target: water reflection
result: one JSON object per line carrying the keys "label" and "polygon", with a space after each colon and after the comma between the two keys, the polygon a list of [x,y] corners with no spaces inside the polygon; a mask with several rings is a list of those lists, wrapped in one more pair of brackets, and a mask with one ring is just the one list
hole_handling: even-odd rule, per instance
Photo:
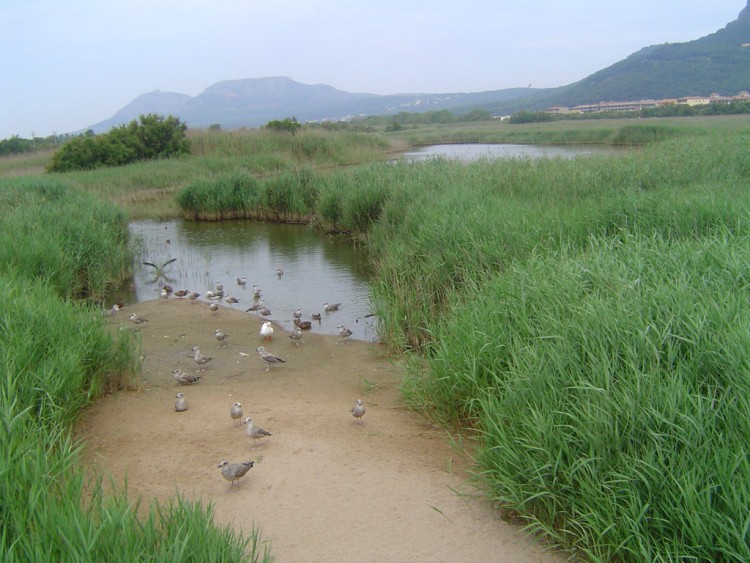
{"label": "water reflection", "polygon": [[[293,312],[299,307],[302,311],[304,320],[310,320],[313,313],[321,313],[321,322],[313,321],[312,331],[327,334],[338,334],[337,325],[344,324],[354,332],[352,338],[373,341],[377,339],[374,318],[363,318],[370,313],[369,267],[365,256],[346,242],[337,241],[305,226],[244,221],[202,222],[172,220],[163,222],[151,221],[137,221],[130,224],[132,234],[142,240],[142,253],[138,256],[134,274],[134,286],[125,294],[119,293],[115,298],[130,302],[157,299],[162,283],[169,283],[176,290],[185,289],[201,293],[200,301],[205,302],[206,291],[215,289],[217,281],[223,283],[225,296],[234,296],[241,300],[231,308],[245,310],[254,303],[252,288],[254,283],[261,288],[264,303],[272,312],[271,319],[291,331]],[[323,302],[342,302],[340,311],[327,314],[323,311]],[[153,267],[143,265],[144,260],[160,266],[173,257],[175,262],[165,267],[163,278]],[[236,282],[241,276],[247,279],[243,287]],[[277,268],[283,268],[283,276],[277,276]],[[221,306],[229,305],[222,299]]]}
{"label": "water reflection", "polygon": [[614,154],[622,150],[610,147],[577,145],[569,146],[552,146],[536,145],[467,143],[465,144],[445,144],[426,146],[404,154],[404,158],[408,161],[421,161],[433,158],[444,158],[465,162],[482,159],[517,158],[572,158],[589,155]]}

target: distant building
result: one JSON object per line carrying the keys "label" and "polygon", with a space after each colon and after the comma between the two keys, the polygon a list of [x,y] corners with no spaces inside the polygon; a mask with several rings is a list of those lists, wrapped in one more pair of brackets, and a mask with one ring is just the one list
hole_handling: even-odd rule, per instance
{"label": "distant building", "polygon": [[672,105],[684,105],[691,106],[706,105],[712,103],[730,103],[740,101],[750,101],[750,91],[741,91],[737,96],[722,96],[717,93],[713,93],[708,96],[689,96],[656,100],[624,101],[604,101],[593,104],[584,104],[572,107],[560,106],[550,107],[546,112],[551,114],[582,113],[620,112],[635,111]]}

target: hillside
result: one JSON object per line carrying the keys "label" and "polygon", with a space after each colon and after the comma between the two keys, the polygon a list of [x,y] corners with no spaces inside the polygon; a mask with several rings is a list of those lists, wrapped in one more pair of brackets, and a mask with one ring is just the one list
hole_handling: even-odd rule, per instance
{"label": "hillside", "polygon": [[715,92],[724,95],[735,95],[744,90],[750,90],[750,46],[742,46],[750,44],[750,0],[736,19],[717,32],[689,42],[656,45],[643,48],[625,59],[568,86],[540,91],[516,103],[487,104],[484,108],[496,113],[511,113],[520,109],[543,110],[553,105],[571,106],[604,101],[614,101],[669,98],[696,95],[708,95]]}

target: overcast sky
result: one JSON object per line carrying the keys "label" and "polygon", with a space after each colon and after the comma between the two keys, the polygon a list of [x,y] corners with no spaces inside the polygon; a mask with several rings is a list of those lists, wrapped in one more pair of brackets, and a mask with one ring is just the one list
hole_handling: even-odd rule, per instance
{"label": "overcast sky", "polygon": [[141,94],[157,90],[196,95],[217,81],[283,75],[305,84],[326,84],[342,90],[380,94],[474,92],[523,86],[558,87],[579,80],[648,45],[694,40],[720,29],[737,17],[747,0],[631,0],[624,2],[593,0],[317,0],[0,0],[0,139],[16,135],[26,138],[77,131],[108,118]]}

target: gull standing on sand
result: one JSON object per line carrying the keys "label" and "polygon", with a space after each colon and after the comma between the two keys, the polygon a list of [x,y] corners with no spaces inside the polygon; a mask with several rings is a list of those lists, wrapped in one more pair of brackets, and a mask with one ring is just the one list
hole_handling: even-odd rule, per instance
{"label": "gull standing on sand", "polygon": [[220,330],[222,329],[217,328],[215,332],[215,338],[222,344],[220,345],[225,345],[225,341],[228,336],[229,335]]}
{"label": "gull standing on sand", "polygon": [[352,331],[343,325],[338,325],[339,333],[339,334],[345,341],[349,339],[349,337],[353,334]]}
{"label": "gull standing on sand", "polygon": [[273,364],[278,363],[284,363],[286,361],[268,352],[265,348],[261,346],[256,349],[256,351],[263,361],[267,363],[267,367],[265,371],[269,371]]}
{"label": "gull standing on sand", "polygon": [[302,331],[299,327],[295,327],[293,331],[289,336],[289,337],[295,344],[298,347],[302,337]]}
{"label": "gull standing on sand", "polygon": [[239,480],[242,477],[254,466],[254,462],[252,460],[235,464],[231,464],[226,460],[221,462],[218,466],[221,470],[221,474],[226,480],[230,481],[232,488],[235,481]]}
{"label": "gull standing on sand", "polygon": [[175,408],[175,412],[183,412],[188,410],[188,404],[185,398],[185,394],[181,392],[176,395]]}
{"label": "gull standing on sand", "polygon": [[173,370],[173,375],[179,386],[180,385],[189,385],[194,384],[199,382],[202,376],[195,374],[190,374],[182,372],[180,369]]}
{"label": "gull standing on sand", "polygon": [[188,297],[191,302],[195,302],[200,296],[200,293],[192,291],[188,296]]}
{"label": "gull standing on sand", "polygon": [[357,399],[354,405],[351,409],[352,416],[354,416],[358,423],[363,424],[363,419],[361,418],[365,415],[366,410],[361,399]]}
{"label": "gull standing on sand", "polygon": [[230,415],[233,420],[240,420],[240,426],[242,426],[242,422],[243,412],[241,403],[235,402],[230,408]]}
{"label": "gull standing on sand", "polygon": [[135,324],[141,324],[145,322],[149,322],[149,320],[142,316],[140,316],[135,313],[134,313],[129,316],[129,320]]}
{"label": "gull standing on sand", "polygon": [[196,363],[200,365],[204,365],[213,359],[212,357],[208,357],[202,354],[198,346],[195,346],[193,349],[194,355],[193,353],[193,358]]}
{"label": "gull standing on sand", "polygon": [[272,434],[262,428],[254,426],[253,422],[252,417],[247,417],[243,424],[247,424],[246,432],[249,437],[253,440],[254,448],[258,440],[266,436],[271,436]]}
{"label": "gull standing on sand", "polygon": [[225,300],[230,306],[230,308],[232,304],[239,303],[240,301],[239,299],[233,296],[227,296],[225,299]]}
{"label": "gull standing on sand", "polygon": [[266,342],[271,341],[273,336],[274,331],[271,321],[265,321],[262,325],[260,329],[260,334]]}
{"label": "gull standing on sand", "polygon": [[209,309],[210,309],[212,313],[214,313],[218,312],[220,306],[213,302],[212,302],[210,303],[209,304]]}

